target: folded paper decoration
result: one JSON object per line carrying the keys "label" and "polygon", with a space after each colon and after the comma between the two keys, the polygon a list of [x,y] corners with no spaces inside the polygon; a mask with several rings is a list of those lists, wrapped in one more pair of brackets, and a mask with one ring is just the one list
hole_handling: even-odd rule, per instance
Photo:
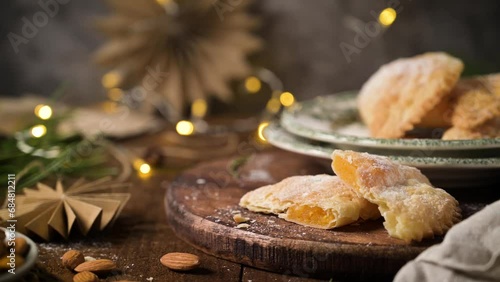
{"label": "folded paper decoration", "polygon": [[[68,188],[64,188],[61,180],[57,181],[55,189],[39,182],[35,188],[24,188],[24,195],[17,195],[15,215],[17,231],[28,234],[33,233],[47,241],[51,240],[58,234],[67,240],[72,230],[77,229],[86,236],[92,228],[101,231],[113,223],[120,213],[130,197],[130,193],[120,193],[112,192],[116,189],[123,189],[129,185],[125,183],[111,181],[109,176],[90,182],[80,179]],[[1,209],[0,216],[3,220],[11,218],[8,209]]]}
{"label": "folded paper decoration", "polygon": [[171,115],[179,117],[182,113],[184,107],[198,100],[206,100],[212,96],[226,102],[232,100],[232,92],[229,82],[233,79],[241,79],[251,74],[252,68],[246,56],[262,48],[264,42],[251,31],[260,26],[261,20],[249,11],[248,5],[253,1],[231,1],[239,3],[224,3],[219,1],[203,0],[169,1],[141,0],[107,0],[113,14],[96,21],[96,27],[109,37],[109,41],[99,48],[94,55],[95,62],[110,69],[110,72],[103,76],[103,86],[109,89],[118,88],[128,89],[138,86],[147,90],[148,101],[154,103],[158,98],[163,97],[169,104]]}

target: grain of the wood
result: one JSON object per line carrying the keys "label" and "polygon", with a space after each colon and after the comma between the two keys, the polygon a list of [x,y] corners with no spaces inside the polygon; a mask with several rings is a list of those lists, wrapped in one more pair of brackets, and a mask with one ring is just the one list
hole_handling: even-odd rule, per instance
{"label": "grain of the wood", "polygon": [[[220,160],[206,163],[186,171],[170,186],[166,199],[166,208],[169,222],[179,236],[205,252],[240,263],[281,273],[302,276],[314,276],[328,278],[333,273],[339,277],[387,276],[395,274],[399,268],[429,246],[439,242],[441,237],[419,243],[407,244],[401,240],[390,237],[382,224],[382,220],[365,222],[332,230],[324,230],[307,227],[288,222],[271,215],[266,215],[250,212],[238,206],[239,200],[244,193],[265,184],[274,183],[290,175],[326,173],[326,169],[311,159],[307,159],[293,154],[276,151],[257,155],[241,169],[240,179],[234,177],[226,171],[231,159]],[[251,218],[250,227],[246,229],[234,228],[239,224],[233,221],[233,214],[236,210],[246,217]]]}
{"label": "grain of the wood", "polygon": [[[312,278],[306,275],[301,277],[302,276],[293,277],[295,276],[290,276],[284,273],[283,274],[275,273],[264,271],[250,267],[244,266],[243,269],[242,277],[241,281],[244,282],[252,281],[259,282],[306,282],[321,281],[325,281],[324,279],[318,279]],[[336,281],[335,279],[331,282]],[[327,282],[331,280],[326,280]]]}

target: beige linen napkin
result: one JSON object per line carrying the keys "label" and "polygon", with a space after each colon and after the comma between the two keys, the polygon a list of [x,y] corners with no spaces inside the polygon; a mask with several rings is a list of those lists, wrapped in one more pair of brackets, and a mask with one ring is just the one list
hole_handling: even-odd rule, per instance
{"label": "beige linen napkin", "polygon": [[409,262],[399,271],[394,280],[398,282],[409,281],[500,281],[500,200],[487,206],[482,210],[456,225],[448,232],[441,244],[433,246],[422,253],[414,260]]}

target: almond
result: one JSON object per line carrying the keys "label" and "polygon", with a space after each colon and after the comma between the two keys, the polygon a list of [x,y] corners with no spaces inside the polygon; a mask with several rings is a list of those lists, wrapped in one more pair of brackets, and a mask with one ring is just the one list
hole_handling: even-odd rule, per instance
{"label": "almond", "polygon": [[15,240],[15,253],[22,256],[26,254],[29,248],[29,246],[26,240],[22,237],[16,237]]}
{"label": "almond", "polygon": [[[3,256],[0,260],[0,274],[2,269],[3,270],[6,269],[4,270],[10,269],[9,262],[10,264],[10,260],[7,256]],[[25,263],[25,259],[21,256],[16,256],[15,260],[16,266],[16,267],[20,267]]]}
{"label": "almond", "polygon": [[170,253],[166,254],[159,259],[162,264],[170,269],[180,271],[187,271],[195,268],[200,265],[199,257],[193,254],[185,253],[173,252],[175,253]]}
{"label": "almond", "polygon": [[73,281],[76,282],[98,282],[99,280],[98,276],[97,275],[93,273],[88,271],[84,271],[77,274],[73,277]]}
{"label": "almond", "polygon": [[62,265],[67,268],[71,270],[75,269],[77,266],[85,261],[83,254],[80,251],[76,250],[68,250],[62,257]]}
{"label": "almond", "polygon": [[96,259],[98,260],[84,262],[78,265],[74,270],[77,272],[81,272],[88,271],[96,273],[101,273],[108,272],[112,270],[116,269],[116,264],[112,261],[108,259]]}

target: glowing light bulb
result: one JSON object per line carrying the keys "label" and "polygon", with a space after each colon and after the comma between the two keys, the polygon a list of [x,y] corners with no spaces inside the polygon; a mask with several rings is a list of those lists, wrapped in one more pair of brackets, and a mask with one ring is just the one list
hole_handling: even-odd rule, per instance
{"label": "glowing light bulb", "polygon": [[207,111],[207,104],[205,100],[203,99],[197,99],[192,103],[191,107],[191,111],[193,116],[200,117],[204,117]]}
{"label": "glowing light bulb", "polygon": [[253,76],[249,77],[245,80],[245,88],[249,93],[254,94],[260,91],[261,87],[261,82],[257,77]]}
{"label": "glowing light bulb", "polygon": [[116,88],[121,83],[122,79],[122,77],[120,73],[116,71],[111,71],[107,73],[102,77],[102,84],[105,88],[109,89]]}
{"label": "glowing light bulb", "polygon": [[258,132],[257,130],[258,136],[258,138],[263,141],[267,141],[263,134],[264,129],[270,124],[267,122],[262,122],[258,127]]}
{"label": "glowing light bulb", "polygon": [[42,104],[36,106],[34,111],[36,116],[43,120],[45,120],[49,119],[52,115],[53,112],[50,106]]}
{"label": "glowing light bulb", "polygon": [[191,135],[194,131],[194,126],[192,122],[184,120],[180,121],[176,124],[176,130],[178,134],[183,135]]}
{"label": "glowing light bulb", "polygon": [[151,171],[151,166],[149,164],[145,163],[143,163],[139,168],[139,172],[142,174],[149,174]]}
{"label": "glowing light bulb", "polygon": [[266,105],[266,109],[273,114],[278,112],[279,111],[281,107],[281,103],[280,103],[279,99],[275,98],[271,98],[267,103]]}
{"label": "glowing light bulb", "polygon": [[280,96],[279,98],[280,102],[283,106],[288,107],[294,104],[295,100],[295,99],[292,93],[288,92],[283,92]]}
{"label": "glowing light bulb", "polygon": [[392,8],[385,8],[379,15],[379,22],[384,26],[388,26],[392,25],[395,20],[397,16],[397,15],[396,11]]}
{"label": "glowing light bulb", "polygon": [[36,125],[31,128],[31,135],[36,138],[39,138],[45,135],[47,131],[47,128],[43,125]]}
{"label": "glowing light bulb", "polygon": [[137,170],[140,177],[145,177],[150,176],[150,174],[152,170],[151,166],[142,159],[135,159],[133,163],[133,167]]}

